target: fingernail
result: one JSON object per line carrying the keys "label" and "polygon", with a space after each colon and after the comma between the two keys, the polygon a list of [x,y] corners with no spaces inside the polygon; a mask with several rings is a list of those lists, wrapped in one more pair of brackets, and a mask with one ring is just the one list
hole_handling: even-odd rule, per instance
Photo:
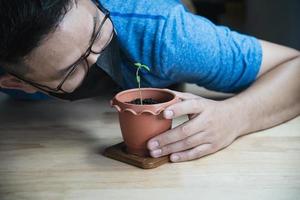
{"label": "fingernail", "polygon": [[162,150],[160,149],[156,150],[155,150],[151,152],[151,155],[154,157],[158,157],[162,154]]}
{"label": "fingernail", "polygon": [[176,162],[180,160],[178,159],[180,159],[178,155],[171,155],[171,160],[172,162]]}
{"label": "fingernail", "polygon": [[171,110],[165,110],[164,113],[164,117],[168,119],[170,119],[174,116],[174,112]]}
{"label": "fingernail", "polygon": [[158,147],[159,147],[159,145],[158,141],[153,141],[149,143],[149,149],[152,150]]}

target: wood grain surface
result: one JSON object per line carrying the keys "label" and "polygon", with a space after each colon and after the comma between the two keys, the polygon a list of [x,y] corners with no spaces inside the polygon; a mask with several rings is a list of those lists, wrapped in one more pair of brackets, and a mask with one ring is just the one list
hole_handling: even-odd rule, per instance
{"label": "wood grain surface", "polygon": [[[122,141],[117,114],[109,105],[110,96],[80,101],[72,103],[55,101],[32,102],[28,101],[16,101],[1,97],[0,103],[0,200],[57,200],[124,199],[141,199],[145,200],[149,199],[216,199],[259,200],[264,199],[279,200],[295,200],[300,199],[300,117],[299,117],[277,127],[240,138],[229,147],[217,153],[198,160],[176,164],[168,163],[155,169],[145,170],[104,157],[102,153],[105,148]],[[184,117],[176,119],[173,124],[175,126],[188,119]]]}

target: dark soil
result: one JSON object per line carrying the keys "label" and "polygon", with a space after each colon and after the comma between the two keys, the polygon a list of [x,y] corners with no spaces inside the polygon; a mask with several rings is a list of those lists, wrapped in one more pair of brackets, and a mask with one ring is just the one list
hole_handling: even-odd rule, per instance
{"label": "dark soil", "polygon": [[[157,104],[161,102],[155,100],[151,98],[146,98],[148,99],[143,99],[142,103],[146,105]],[[129,103],[139,105],[141,105],[141,102],[139,98],[136,99],[129,102],[126,103]]]}

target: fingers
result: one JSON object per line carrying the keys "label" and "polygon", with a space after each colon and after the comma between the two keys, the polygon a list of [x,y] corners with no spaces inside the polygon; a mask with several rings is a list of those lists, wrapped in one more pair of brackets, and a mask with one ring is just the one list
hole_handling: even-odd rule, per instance
{"label": "fingers", "polygon": [[188,121],[149,140],[147,144],[149,150],[152,157],[160,157],[166,155],[172,154],[170,158],[172,162],[179,162],[196,159],[214,152],[212,148],[216,145],[212,145],[211,141],[211,136],[205,131],[207,126],[204,124],[206,120],[202,116],[203,111],[210,105],[210,101],[195,95],[188,93],[183,93],[170,90],[173,92],[180,98],[184,100],[174,104],[165,109],[164,114],[164,118],[170,119],[178,117],[184,115],[188,115],[190,121]]}
{"label": "fingers", "polygon": [[170,160],[173,162],[179,162],[188,161],[200,158],[204,156],[208,155],[212,153],[214,153],[214,149],[212,148],[212,144],[202,144],[192,149],[185,151],[177,153],[175,153],[170,156]]}
{"label": "fingers", "polygon": [[[203,127],[201,124],[202,120],[201,119],[201,115],[198,117],[194,117],[197,116],[192,114],[193,118],[189,117],[191,119],[190,120],[177,127],[159,135],[151,139],[148,143],[148,148],[151,150],[159,149],[168,144],[170,144],[184,139],[187,138],[196,133],[203,131]],[[203,103],[204,104],[202,99],[191,99],[171,105],[167,110],[165,112],[165,116],[168,111],[172,112],[172,117],[170,118],[174,118],[183,115],[196,113],[197,115],[201,113],[204,107]]]}
{"label": "fingers", "polygon": [[202,130],[201,119],[195,118],[194,118],[178,126],[159,135],[149,140],[147,145],[149,150],[161,149],[162,147],[175,142],[180,141],[189,137],[199,132],[204,131]]}
{"label": "fingers", "polygon": [[200,97],[191,93],[187,93],[175,91],[176,90],[164,89],[170,92],[172,92],[176,94],[176,96],[177,96],[182,99],[185,100],[187,99],[200,98]]}
{"label": "fingers", "polygon": [[205,106],[204,107],[204,103],[201,98],[196,98],[198,99],[190,99],[180,102],[174,104],[165,109],[164,113],[164,117],[167,119],[170,119],[175,118],[180,116],[189,114],[193,114],[197,113],[197,114],[202,112]]}
{"label": "fingers", "polygon": [[150,152],[151,156],[154,157],[158,157],[171,154],[171,153],[178,152],[193,148],[209,141],[206,140],[206,133],[202,132],[193,135],[180,141],[164,146],[163,147]]}

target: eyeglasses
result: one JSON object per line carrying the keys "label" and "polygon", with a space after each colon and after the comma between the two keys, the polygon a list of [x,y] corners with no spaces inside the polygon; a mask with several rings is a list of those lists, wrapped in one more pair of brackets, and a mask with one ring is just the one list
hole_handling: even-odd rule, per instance
{"label": "eyeglasses", "polygon": [[87,59],[90,55],[91,54],[95,54],[97,55],[102,53],[108,45],[112,38],[113,34],[113,29],[111,33],[109,39],[104,45],[100,40],[102,32],[102,28],[106,21],[109,20],[109,11],[102,6],[99,2],[95,0],[95,1],[91,0],[104,15],[104,17],[99,26],[96,32],[93,34],[90,45],[86,51],[74,64],[69,67],[69,70],[62,80],[56,88],[52,88],[48,86],[33,82],[20,77],[18,75],[11,73],[13,75],[25,82],[45,92],[66,93],[70,93],[72,92],[66,90],[66,88],[70,88],[70,86],[74,85],[72,80],[77,78],[78,79],[77,75],[81,74],[85,74],[79,78],[80,79],[75,82],[78,82],[77,87],[72,90],[73,91],[74,90],[81,85],[83,81],[88,73],[90,67]]}

